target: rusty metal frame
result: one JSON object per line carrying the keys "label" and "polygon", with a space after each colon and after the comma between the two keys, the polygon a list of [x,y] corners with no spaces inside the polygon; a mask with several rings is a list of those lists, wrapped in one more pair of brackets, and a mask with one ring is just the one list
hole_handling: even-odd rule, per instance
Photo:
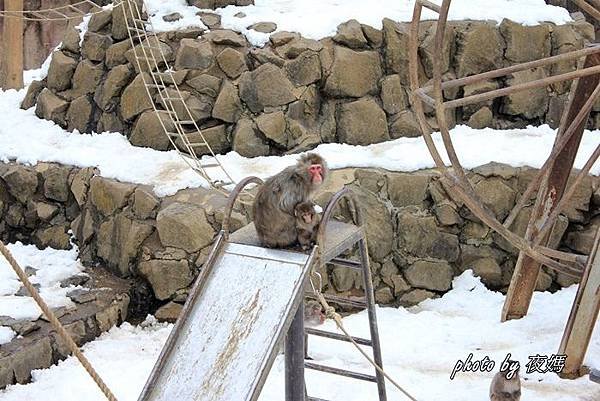
{"label": "rusty metal frame", "polygon": [[[558,272],[582,279],[589,269],[588,257],[554,250],[547,247],[547,239],[561,211],[575,192],[576,187],[587,175],[600,154],[600,144],[567,190],[566,186],[585,125],[594,104],[600,97],[600,44],[594,44],[580,50],[444,82],[442,80],[442,52],[451,0],[444,0],[438,5],[426,0],[416,0],[408,43],[409,73],[412,105],[428,149],[437,167],[442,172],[441,181],[449,192],[462,202],[482,221],[519,250],[519,259],[510,285],[501,320],[523,317],[527,312],[540,267],[544,265]],[[455,108],[553,84],[573,80],[568,106],[563,114],[553,150],[506,219],[502,222],[485,206],[469,181],[454,148],[449,130],[446,112]],[[580,60],[585,57],[583,68],[579,67],[574,71],[448,101],[444,101],[444,90],[454,88],[508,75],[523,70],[555,64],[559,62]],[[419,80],[419,29],[422,11],[424,7],[434,11],[439,15],[435,32],[433,67],[433,77],[430,84],[421,87]],[[509,230],[520,211],[529,201],[536,190],[538,193],[530,221],[524,238]],[[446,153],[451,165],[447,167],[431,136],[433,130],[427,120],[423,105],[433,108]],[[585,12],[600,21],[600,0],[593,0],[594,6],[583,0],[574,0]],[[576,317],[571,316],[568,327]]]}

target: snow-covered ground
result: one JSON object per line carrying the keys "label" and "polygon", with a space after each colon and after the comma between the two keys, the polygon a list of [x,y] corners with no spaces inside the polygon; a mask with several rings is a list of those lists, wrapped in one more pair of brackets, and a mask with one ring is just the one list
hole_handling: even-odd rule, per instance
{"label": "snow-covered ground", "polygon": [[[383,17],[399,21],[411,21],[415,0],[255,0],[255,6],[228,6],[215,11],[222,16],[222,26],[245,34],[249,41],[256,46],[261,46],[268,41],[270,35],[247,29],[251,25],[258,22],[276,22],[278,31],[288,31],[299,32],[305,37],[317,40],[335,34],[337,26],[343,22],[353,19],[380,29]],[[500,22],[505,18],[528,25],[534,25],[543,22],[553,22],[557,24],[563,24],[571,21],[569,14],[564,8],[548,5],[542,0],[454,0],[450,6],[449,20],[492,20]],[[158,31],[166,31],[195,26],[205,27],[196,16],[199,8],[188,6],[186,0],[145,0],[153,27]],[[162,16],[178,11],[184,18],[174,22],[164,22]],[[425,8],[422,14],[422,19],[437,19],[437,14]],[[441,4],[441,0],[433,0],[434,3]],[[235,16],[241,12],[246,16]]]}
{"label": "snow-covered ground", "polygon": [[[83,268],[78,260],[78,249],[74,244],[72,250],[59,250],[48,248],[41,250],[32,245],[24,245],[18,242],[6,245],[23,269],[29,266],[37,270],[30,278],[31,283],[40,285],[39,292],[50,307],[70,306],[74,303],[65,295],[77,287],[70,286],[63,288],[59,285],[61,281],[74,275],[82,273]],[[35,320],[41,315],[41,311],[27,292],[23,295],[15,295],[20,289],[22,285],[18,278],[6,260],[0,256],[0,316],[9,316],[16,319],[24,319]],[[6,327],[0,327],[0,345],[8,336]]]}
{"label": "snow-covered ground", "polygon": [[[529,355],[549,355],[556,353],[575,292],[576,285],[555,293],[535,293],[529,314],[523,319],[500,323],[499,318],[504,296],[486,289],[468,270],[455,280],[452,290],[439,299],[425,301],[410,309],[381,308],[377,310],[386,371],[421,401],[485,401],[491,378],[508,353],[521,363],[523,394],[522,399],[528,401],[591,401],[600,399],[600,386],[591,382],[585,377],[573,381],[562,380],[552,373],[525,373]],[[104,334],[97,340],[84,346],[85,354],[121,401],[135,401],[172,327],[157,323],[151,318],[137,328],[127,323]],[[33,384],[15,385],[0,393],[0,401],[34,401],[42,399],[52,401],[103,401],[103,396],[73,357],[50,368],[33,372]],[[307,370],[307,388],[310,395],[333,400],[360,401],[377,399],[374,385]],[[371,374],[372,370],[362,357],[351,345],[322,338],[309,337],[309,354],[316,362]],[[471,351],[478,360],[487,355],[497,363],[494,371],[484,373],[458,373],[453,380],[448,379],[458,358],[464,360]],[[279,401],[283,399],[284,364],[281,355],[276,361],[260,397],[260,401]],[[368,336],[368,324],[366,312],[344,318],[344,324],[355,336]],[[597,326],[585,363],[594,366],[600,366],[600,333]],[[400,393],[388,385],[389,401],[404,400]],[[335,330],[333,322],[325,322],[324,329]]]}
{"label": "snow-covered ground", "polygon": [[[166,152],[132,146],[124,136],[118,133],[105,133],[97,135],[81,135],[77,132],[69,133],[50,121],[40,119],[35,116],[33,108],[24,111],[18,108],[26,90],[18,91],[11,90],[0,92],[0,115],[11,116],[0,123],[0,161],[16,160],[20,163],[33,165],[39,162],[57,162],[82,167],[97,166],[103,176],[122,181],[152,185],[158,195],[170,195],[181,189],[208,185],[205,181],[187,165],[175,151]],[[502,130],[485,129],[477,130],[464,126],[458,126],[450,132],[464,168],[472,168],[494,161],[515,166],[541,167],[550,152],[557,132],[546,125],[524,129]],[[326,159],[332,168],[359,167],[383,168],[392,171],[411,171],[435,167],[422,138],[401,138],[396,140],[365,146],[356,146],[344,144],[323,144],[314,149]],[[250,175],[266,178],[295,162],[297,155],[245,158],[234,152],[217,157],[236,181]],[[600,131],[585,131],[575,164],[575,168],[581,168],[597,146]],[[439,149],[443,152],[442,140],[438,133],[433,136]],[[600,164],[596,163],[591,172],[596,175],[600,174]],[[224,179],[216,174],[213,178]]]}

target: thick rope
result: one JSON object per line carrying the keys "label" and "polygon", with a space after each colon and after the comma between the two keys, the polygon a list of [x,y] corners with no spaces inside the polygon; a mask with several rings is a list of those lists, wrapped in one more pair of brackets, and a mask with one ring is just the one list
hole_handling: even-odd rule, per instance
{"label": "thick rope", "polygon": [[56,331],[72,353],[77,358],[94,381],[109,401],[118,401],[112,392],[94,369],[89,361],[84,355],[52,311],[41,297],[38,292],[33,286],[25,273],[14,258],[6,246],[0,240],[0,252],[6,259],[16,274]]}
{"label": "thick rope", "polygon": [[[82,0],[73,4],[69,4],[51,8],[36,10],[32,10],[10,11],[0,10],[0,18],[16,18],[29,21],[63,21],[81,18],[87,15],[92,15],[100,13],[104,11],[102,7],[94,3],[90,0]],[[80,7],[89,6],[92,10],[87,12],[79,8]],[[49,14],[56,14],[54,16]]]}
{"label": "thick rope", "polygon": [[323,307],[327,318],[334,320],[337,326],[368,362],[390,382],[395,387],[405,395],[409,399],[412,401],[416,401],[418,400],[409,393],[391,377],[358,345],[347,331],[344,326],[340,315],[336,312],[334,308],[329,305],[322,293],[313,286],[315,295]]}

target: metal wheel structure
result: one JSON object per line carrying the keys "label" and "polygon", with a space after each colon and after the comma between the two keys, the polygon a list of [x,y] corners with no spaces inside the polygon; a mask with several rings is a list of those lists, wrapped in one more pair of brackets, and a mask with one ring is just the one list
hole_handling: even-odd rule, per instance
{"label": "metal wheel structure", "polygon": [[[578,354],[585,353],[600,306],[600,287],[590,288],[600,274],[600,267],[595,267],[595,249],[591,257],[558,251],[547,247],[548,238],[559,214],[574,193],[577,186],[587,175],[600,154],[599,144],[567,189],[567,184],[586,123],[593,105],[600,96],[600,44],[588,45],[583,49],[443,82],[442,56],[451,0],[443,0],[439,5],[427,0],[416,0],[410,29],[409,48],[409,71],[412,105],[429,151],[442,175],[441,181],[448,192],[467,206],[478,218],[520,251],[501,317],[502,321],[522,317],[527,313],[541,266],[544,265],[560,273],[580,279],[581,283],[561,346],[561,351],[570,348],[567,344],[574,344]],[[552,151],[506,219],[502,222],[484,204],[469,181],[453,145],[449,130],[446,112],[465,106],[520,92],[574,80]],[[547,66],[566,61],[579,61],[577,70],[561,74],[448,101],[444,100],[444,91],[534,68]],[[419,27],[423,7],[438,13],[435,35],[432,80],[423,87],[419,81]],[[425,106],[433,109],[450,165],[446,165],[432,138],[432,131],[425,114]],[[520,211],[531,202],[537,190],[530,220],[524,237],[510,230]],[[582,356],[569,355],[564,376],[577,376],[581,367]],[[595,18],[600,18],[600,0],[593,0],[594,6],[582,0],[575,0],[578,5]],[[582,304],[588,305],[583,320],[574,325],[574,321],[582,318]],[[573,333],[573,326],[583,333],[580,337]]]}

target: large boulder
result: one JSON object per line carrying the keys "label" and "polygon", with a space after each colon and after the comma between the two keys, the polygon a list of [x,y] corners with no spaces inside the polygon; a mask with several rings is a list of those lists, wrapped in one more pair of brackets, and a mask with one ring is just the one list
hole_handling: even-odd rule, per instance
{"label": "large boulder", "polygon": [[66,202],[69,198],[70,191],[68,182],[71,169],[63,166],[50,165],[48,168],[42,171],[44,196],[49,199],[55,200],[61,202]]}
{"label": "large boulder", "polygon": [[89,31],[85,33],[84,38],[82,44],[81,52],[83,57],[93,61],[98,62],[103,61],[105,57],[107,49],[112,45],[112,38],[107,35],[103,35]]}
{"label": "large boulder", "polygon": [[429,195],[429,185],[433,176],[429,174],[411,173],[391,173],[387,175],[388,191],[389,197],[394,207],[417,206],[425,206],[425,202]]}
{"label": "large boulder", "polygon": [[169,139],[164,131],[163,125],[170,132],[176,132],[173,122],[169,115],[166,111],[157,111],[149,110],[142,113],[136,122],[131,135],[129,139],[131,144],[135,146],[148,147],[158,150],[168,150],[170,145]]}
{"label": "large boulder", "polygon": [[502,67],[504,55],[505,43],[496,26],[495,23],[466,23],[458,24],[456,28],[456,51],[455,56],[456,72],[458,77],[462,77],[487,71]]}
{"label": "large boulder", "polygon": [[[151,82],[150,76],[145,73],[137,75],[135,79],[125,88],[121,97],[121,103],[120,108],[121,114],[125,120],[130,120],[145,111],[153,108],[152,104],[152,100],[149,96],[144,85],[144,81]],[[156,90],[155,88],[149,88],[151,96],[154,97]]]}
{"label": "large boulder", "polygon": [[36,172],[32,169],[22,166],[10,166],[7,171],[2,174],[2,178],[7,185],[9,193],[19,201],[19,202],[24,203],[31,199],[37,190],[38,184],[38,177]]}
{"label": "large boulder", "polygon": [[68,89],[71,85],[71,80],[77,66],[78,62],[74,59],[66,55],[62,51],[57,51],[53,53],[48,71],[47,80],[47,87],[55,91],[62,91]]}
{"label": "large boulder", "polygon": [[[197,156],[207,155],[211,153],[206,146],[199,144],[206,141],[209,145],[215,154],[224,154],[231,150],[231,146],[228,139],[227,126],[225,125],[219,125],[202,129],[201,134],[197,132],[193,132],[185,133],[189,143],[198,144],[200,145],[192,145]],[[184,149],[185,146],[179,136],[176,140],[176,144],[180,149]]]}
{"label": "large boulder", "polygon": [[338,107],[337,130],[338,139],[344,143],[356,145],[366,145],[385,141],[390,139],[388,130],[387,121],[385,113],[373,99],[365,98],[346,104],[342,104]]}
{"label": "large boulder", "polygon": [[422,135],[422,133],[420,125],[415,114],[412,110],[404,110],[395,115],[391,117],[391,123],[389,129],[391,138],[395,139],[403,137],[418,137]]}
{"label": "large boulder", "polygon": [[98,87],[101,80],[104,74],[104,69],[102,64],[95,64],[87,60],[83,60],[78,65],[72,79],[73,85],[73,91],[75,96],[81,96],[87,94],[94,93]]}
{"label": "large boulder", "polygon": [[26,95],[21,103],[20,107],[25,110],[35,106],[37,101],[37,98],[41,92],[45,88],[44,81],[33,80],[28,87]]}
{"label": "large boulder", "polygon": [[317,52],[311,51],[306,51],[293,60],[288,60],[285,64],[285,69],[289,78],[295,85],[300,86],[309,85],[320,80],[321,78],[321,63]]}
{"label": "large boulder", "polygon": [[66,115],[67,127],[69,131],[77,130],[81,133],[88,132],[88,126],[92,118],[93,108],[92,103],[88,96],[80,96],[71,102]]}
{"label": "large boulder", "polygon": [[121,94],[124,87],[129,83],[132,76],[132,71],[129,65],[120,65],[111,69],[108,73],[106,79],[96,92],[94,98],[95,101],[98,106],[105,110],[112,102],[114,99],[116,104],[117,97]]}
{"label": "large boulder", "polygon": [[148,260],[140,263],[138,267],[140,274],[147,279],[151,286],[157,299],[162,300],[166,300],[172,297],[177,291],[186,287],[192,283],[194,277],[187,260]]}
{"label": "large boulder", "polygon": [[269,147],[259,135],[256,131],[252,120],[245,118],[239,120],[233,133],[233,150],[246,157],[254,157],[268,155],[269,151]]}
{"label": "large boulder", "polygon": [[442,260],[438,261],[418,260],[407,268],[404,273],[407,281],[414,287],[423,288],[429,290],[442,291],[446,291],[450,289],[452,280],[454,275],[452,267],[447,262]]}
{"label": "large boulder", "polygon": [[128,202],[130,195],[134,192],[135,188],[134,184],[121,183],[110,179],[103,178],[98,176],[93,176],[90,181],[90,196],[91,202],[102,215],[107,216],[113,214],[125,206]]}
{"label": "large boulder", "polygon": [[501,221],[505,218],[512,209],[515,203],[516,191],[509,186],[501,179],[497,177],[492,177],[479,181],[474,187],[475,191],[479,196],[483,202],[495,215]]}
{"label": "large boulder", "polygon": [[239,83],[240,97],[254,113],[259,113],[263,111],[265,107],[275,107],[288,104],[296,100],[294,92],[294,87],[290,81],[282,71],[273,64],[263,64],[253,71],[242,74]]}
{"label": "large boulder", "polygon": [[208,32],[203,37],[214,43],[218,45],[237,47],[244,47],[247,43],[244,36],[237,32],[231,30],[225,29],[215,30]]}
{"label": "large boulder", "polygon": [[399,250],[413,256],[424,258],[433,258],[445,260],[449,262],[453,262],[457,260],[460,252],[458,238],[456,235],[443,231],[437,226],[435,217],[423,213],[421,209],[413,207],[406,207],[399,211],[397,217],[397,225],[400,229],[397,236],[397,245]]}
{"label": "large boulder", "polygon": [[63,126],[65,125],[65,116],[69,103],[56,95],[50,90],[48,88],[44,88],[39,95],[37,99],[37,104],[35,114],[40,118],[53,121]]}
{"label": "large boulder", "polygon": [[[527,119],[531,119],[543,116],[547,111],[549,103],[547,89],[543,87],[541,88],[518,92],[505,97],[501,108],[501,112],[512,115],[521,115]],[[546,78],[547,74],[543,67],[516,72],[511,75],[507,81],[509,86],[512,86],[532,81]]]}
{"label": "large boulder", "polygon": [[337,33],[332,39],[336,42],[348,47],[356,49],[364,48],[368,46],[368,41],[364,34],[360,23],[354,19],[353,19],[341,24],[337,28]]}
{"label": "large boulder", "polygon": [[527,26],[504,18],[500,25],[500,31],[506,42],[506,46],[505,57],[512,63],[521,63],[545,58],[550,56],[551,49],[550,32],[550,24],[543,24],[531,26]]}
{"label": "large boulder", "polygon": [[284,146],[287,144],[287,139],[285,134],[286,128],[286,121],[284,113],[281,110],[273,113],[263,113],[257,117],[256,122],[258,128],[265,136],[267,138],[273,141],[279,145]]}
{"label": "large boulder", "polygon": [[377,94],[378,90],[378,83],[382,76],[382,70],[378,52],[372,51],[365,51],[359,52],[337,45],[334,49],[334,59],[330,74],[327,78],[324,88],[324,92],[328,95],[335,97],[362,97],[368,94]]}
{"label": "large boulder", "polygon": [[127,51],[131,48],[131,43],[128,39],[120,42],[113,44],[107,48],[105,58],[105,64],[109,69],[115,66],[127,63],[128,61],[126,55]]}
{"label": "large boulder", "polygon": [[237,121],[242,111],[242,106],[237,88],[229,81],[224,80],[220,91],[215,101],[212,111],[212,116],[217,119],[227,122],[232,123]]}
{"label": "large boulder", "polygon": [[220,88],[222,79],[208,74],[201,74],[185,81],[186,85],[190,86],[199,93],[209,96],[215,99],[219,93]]}
{"label": "large boulder", "polygon": [[177,69],[196,69],[203,70],[208,68],[213,64],[215,59],[211,44],[207,40],[182,39],[176,56],[175,67]]}
{"label": "large boulder", "polygon": [[400,24],[385,17],[383,21],[384,59],[386,72],[399,74],[403,85],[409,85],[408,50],[408,42],[409,34],[407,24]]}
{"label": "large boulder", "polygon": [[245,57],[241,52],[229,47],[223,50],[217,55],[216,59],[218,64],[221,69],[229,78],[234,79],[238,77],[244,72],[248,70],[246,62]]}
{"label": "large boulder", "polygon": [[400,76],[396,74],[384,77],[381,81],[381,97],[383,105],[383,109],[390,115],[396,114],[408,108],[408,97],[402,86]]}
{"label": "large boulder", "polygon": [[202,95],[197,96],[188,91],[182,90],[178,91],[172,88],[168,88],[162,91],[161,96],[158,96],[158,103],[166,109],[173,110],[179,120],[192,120],[197,122],[209,118],[211,115],[213,105],[212,104],[212,98]]}
{"label": "large boulder", "polygon": [[156,223],[158,233],[161,243],[165,246],[182,249],[188,252],[195,252],[207,246],[212,242],[215,232],[207,219],[204,208],[197,205],[179,202],[174,202],[160,210],[157,216]]}
{"label": "large boulder", "polygon": [[[133,49],[130,49],[125,52],[125,57],[130,64],[134,66],[136,73],[140,73],[140,67],[142,72],[148,72],[156,70],[157,68],[162,69],[165,65],[165,60],[168,62],[172,60],[173,56],[173,51],[169,44],[158,40],[158,48],[157,45],[157,40],[147,39]],[[136,60],[136,56],[140,57],[140,66]]]}

